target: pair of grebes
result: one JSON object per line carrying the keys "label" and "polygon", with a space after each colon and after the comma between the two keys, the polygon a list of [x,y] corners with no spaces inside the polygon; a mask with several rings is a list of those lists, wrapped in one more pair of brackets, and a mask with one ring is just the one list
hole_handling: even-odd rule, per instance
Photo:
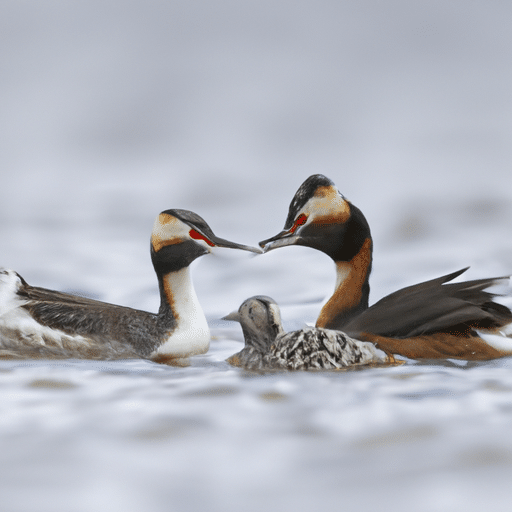
{"label": "pair of grebes", "polygon": [[158,279],[161,301],[159,311],[155,314],[29,285],[13,270],[0,271],[0,358],[72,358],[105,359],[146,358],[157,362],[172,363],[209,350],[210,336],[208,326],[191,281],[189,266],[197,258],[210,252],[213,247],[233,248],[259,253],[290,245],[300,245],[323,251],[336,263],[336,291],[322,308],[315,326],[288,333],[283,331],[278,304],[266,296],[251,297],[224,319],[240,321],[245,339],[244,349],[227,360],[233,365],[253,369],[333,369],[359,365],[396,364],[395,355],[416,359],[442,359],[487,360],[512,354],[512,311],[494,300],[498,296],[487,289],[509,279],[505,277],[449,283],[467,269],[402,289],[369,306],[369,279],[372,263],[372,240],[369,226],[362,212],[342,195],[331,180],[322,175],[312,175],[300,186],[291,203],[283,231],[273,237],[259,243],[263,250],[239,244],[217,237],[200,216],[187,210],[173,209],[161,212],[154,223],[151,238],[151,258]]}

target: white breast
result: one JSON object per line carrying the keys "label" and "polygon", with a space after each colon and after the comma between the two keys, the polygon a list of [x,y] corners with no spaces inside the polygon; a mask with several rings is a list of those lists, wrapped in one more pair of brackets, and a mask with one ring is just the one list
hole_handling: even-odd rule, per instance
{"label": "white breast", "polygon": [[186,357],[192,355],[208,352],[210,341],[210,333],[205,316],[200,305],[190,277],[189,267],[166,276],[166,289],[172,296],[172,302],[171,307],[176,317],[178,324],[177,328],[171,333],[169,337],[156,351],[156,355],[163,355],[175,357]]}

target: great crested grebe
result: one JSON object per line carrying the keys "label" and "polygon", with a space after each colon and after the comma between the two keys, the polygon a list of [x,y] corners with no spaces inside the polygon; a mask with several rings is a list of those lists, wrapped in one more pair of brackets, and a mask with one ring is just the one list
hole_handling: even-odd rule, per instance
{"label": "great crested grebe", "polygon": [[28,285],[22,277],[12,270],[0,270],[0,358],[76,358],[99,359],[147,358],[160,362],[172,362],[191,355],[205,353],[209,347],[210,335],[208,326],[191,281],[189,266],[196,258],[209,253],[212,247],[234,248],[260,253],[259,249],[237,244],[217,237],[199,215],[186,210],[170,209],[158,214],[153,227],[150,247],[152,261],[160,289],[160,307],[157,314],[102,302],[78,296]]}
{"label": "great crested grebe", "polygon": [[486,290],[490,287],[505,282],[509,277],[491,278],[446,284],[462,274],[466,269],[396,291],[369,307],[369,280],[372,264],[372,239],[368,223],[362,212],[342,195],[331,180],[322,175],[312,175],[302,184],[291,202],[284,229],[279,234],[259,243],[266,251],[290,245],[301,245],[322,251],[334,260],[336,268],[336,281],[335,292],[322,309],[316,323],[317,327],[342,330],[354,338],[375,343],[377,347],[389,354],[396,354],[415,359],[452,358],[470,360],[487,360],[512,354],[512,313],[509,308],[494,301],[496,295]]}

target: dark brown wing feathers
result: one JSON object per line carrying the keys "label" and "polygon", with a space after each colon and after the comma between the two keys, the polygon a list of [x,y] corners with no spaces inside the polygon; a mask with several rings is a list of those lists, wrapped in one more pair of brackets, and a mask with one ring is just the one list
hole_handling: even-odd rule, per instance
{"label": "dark brown wing feathers", "polygon": [[497,328],[512,321],[512,313],[508,308],[492,301],[496,295],[485,290],[490,287],[500,283],[503,278],[495,278],[475,280],[458,283],[445,284],[463,273],[467,268],[451,274],[402,289],[385,297],[369,308],[342,328],[347,334],[356,337],[358,333],[367,332],[385,336],[404,338],[437,332],[447,332],[467,335],[471,329],[484,328]]}
{"label": "dark brown wing feathers", "polygon": [[22,285],[18,291],[19,297],[28,301],[22,306],[41,324],[51,328],[59,329],[69,334],[77,334],[85,336],[91,336],[98,339],[111,339],[118,340],[133,346],[141,355],[148,355],[157,342],[165,335],[165,326],[159,323],[155,314],[126,307],[102,302],[87,298],[37,287],[32,287],[22,280]]}

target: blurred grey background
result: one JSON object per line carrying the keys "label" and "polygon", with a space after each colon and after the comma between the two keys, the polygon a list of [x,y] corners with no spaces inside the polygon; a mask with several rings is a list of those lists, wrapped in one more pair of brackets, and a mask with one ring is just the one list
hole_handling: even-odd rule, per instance
{"label": "blurred grey background", "polygon": [[431,271],[442,272],[486,260],[491,272],[512,267],[512,224],[511,7],[507,2],[363,1],[302,0],[296,1],[78,1],[3,1],[0,10],[0,167],[2,171],[0,206],[1,263],[44,285],[85,287],[79,276],[92,269],[88,289],[101,291],[103,277],[141,267],[142,280],[152,279],[146,244],[155,214],[172,206],[196,210],[219,235],[254,244],[282,228],[289,202],[301,182],[311,173],[325,173],[368,216],[376,243],[376,280],[385,281],[388,259],[400,270],[411,263],[409,253],[400,261],[404,244],[415,244],[418,271],[444,254],[445,259]]}

